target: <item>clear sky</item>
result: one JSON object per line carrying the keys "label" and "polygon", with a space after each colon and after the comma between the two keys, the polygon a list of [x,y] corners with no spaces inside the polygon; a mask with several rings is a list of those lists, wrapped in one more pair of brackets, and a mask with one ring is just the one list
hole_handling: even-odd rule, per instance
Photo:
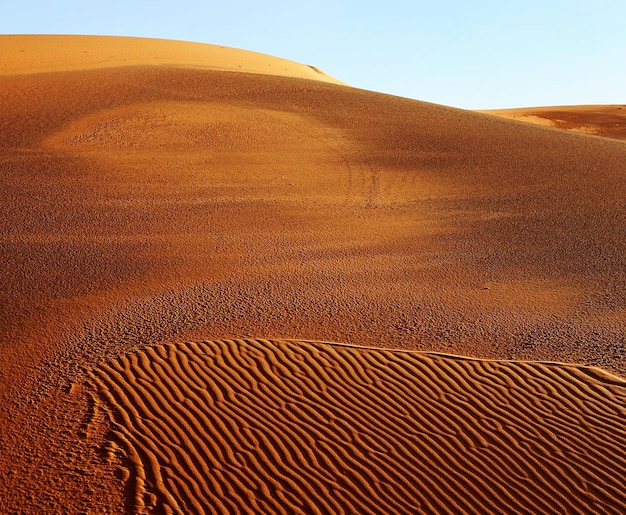
{"label": "clear sky", "polygon": [[626,104],[626,0],[390,0],[386,1],[354,0],[167,0],[12,0],[4,3],[0,17],[0,33],[9,34],[53,33],[143,36],[211,43],[256,51],[316,66],[333,76],[356,87],[468,109],[585,104]]}

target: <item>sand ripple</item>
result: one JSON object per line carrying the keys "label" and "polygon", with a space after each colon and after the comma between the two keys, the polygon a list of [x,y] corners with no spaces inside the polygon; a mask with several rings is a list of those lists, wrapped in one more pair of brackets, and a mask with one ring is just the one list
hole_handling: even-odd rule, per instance
{"label": "sand ripple", "polygon": [[132,463],[133,505],[136,512],[199,513],[620,513],[626,512],[623,479],[626,475],[626,429],[626,383],[595,368],[535,363],[473,360],[458,357],[298,341],[222,340],[153,347],[104,364],[90,373],[93,383],[115,426],[115,437]]}

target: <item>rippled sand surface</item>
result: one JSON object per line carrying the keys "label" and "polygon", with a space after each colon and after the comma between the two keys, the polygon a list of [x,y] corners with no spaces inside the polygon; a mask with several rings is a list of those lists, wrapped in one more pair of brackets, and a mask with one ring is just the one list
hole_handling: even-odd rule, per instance
{"label": "rippled sand surface", "polygon": [[[477,506],[498,506],[511,496],[532,511],[551,494],[556,500],[545,511],[593,503],[607,511],[624,511],[608,470],[619,470],[620,382],[579,366],[598,366],[614,374],[625,375],[626,307],[626,148],[623,141],[532,124],[351,88],[312,67],[240,50],[178,42],[88,37],[0,36],[0,351],[0,512],[49,513],[169,509],[205,501],[180,487],[182,474],[210,479],[224,494],[222,507],[262,505],[270,511],[310,510],[332,491],[384,513],[419,506],[439,512],[470,501],[461,492],[439,497],[428,481],[440,476],[447,491],[476,492],[490,480],[520,487],[479,494]],[[135,432],[134,411],[147,403],[146,377],[161,377],[151,388],[181,388],[193,370],[201,386],[181,393],[182,404],[213,396],[211,381],[230,383],[242,361],[258,364],[258,387],[236,401],[265,403],[267,421],[250,448],[233,432],[218,450],[200,436]],[[377,417],[396,431],[387,403],[399,402],[406,392],[402,412],[428,436],[398,432],[393,450],[365,431]],[[280,370],[300,370],[307,390],[289,392],[312,404],[287,403],[273,381],[282,377],[269,358],[280,356]],[[253,416],[242,412],[205,412],[184,418],[192,433],[202,424],[208,441],[223,416]],[[440,453],[448,436],[451,461],[471,453],[477,476],[457,477]],[[298,490],[288,481],[277,491],[277,478],[290,478],[301,465],[311,476],[300,505],[294,504]],[[303,434],[303,455],[290,461],[280,446],[286,429]],[[209,468],[251,466],[249,481],[227,490],[232,471],[207,474]],[[385,476],[402,461],[424,485],[423,497],[397,475]],[[345,405],[346,420],[319,393],[326,379]],[[140,438],[147,447],[156,437],[165,446],[154,462],[141,452]],[[351,401],[368,377],[374,381],[364,406]],[[497,361],[461,360],[411,352],[428,351]],[[404,363],[366,373],[354,369],[388,361]],[[500,387],[500,379],[528,408],[524,413]],[[397,486],[400,493],[374,508],[377,497]],[[257,373],[243,368],[240,386],[244,390]],[[170,423],[180,400],[161,406]],[[435,383],[429,393],[414,391],[429,376]],[[548,366],[517,363],[530,360],[573,364]],[[526,468],[515,457],[526,454],[537,460]],[[579,429],[569,431],[570,413],[578,413]],[[161,416],[155,411],[139,418],[156,424]],[[278,440],[264,442],[270,427],[274,423]],[[192,368],[165,369],[186,358]],[[615,119],[594,115],[594,128]],[[463,431],[441,428],[454,418]],[[368,470],[379,483],[356,479]],[[302,341],[343,342],[342,348]],[[207,454],[185,461],[200,445]],[[491,405],[483,396],[483,386],[494,394]],[[293,418],[297,407],[313,419]],[[213,369],[208,354],[225,361]],[[471,427],[488,443],[472,440]],[[421,449],[412,462],[406,449]],[[546,412],[559,417],[549,428]],[[608,437],[597,444],[601,426]]]}
{"label": "rippled sand surface", "polygon": [[116,359],[95,369],[90,377],[116,428],[114,441],[119,442],[131,465],[134,510],[140,512],[149,507],[171,513],[592,513],[625,511],[622,479],[626,473],[625,447],[626,383],[597,369],[554,364],[473,360],[451,356],[294,341],[228,340],[160,346]]}

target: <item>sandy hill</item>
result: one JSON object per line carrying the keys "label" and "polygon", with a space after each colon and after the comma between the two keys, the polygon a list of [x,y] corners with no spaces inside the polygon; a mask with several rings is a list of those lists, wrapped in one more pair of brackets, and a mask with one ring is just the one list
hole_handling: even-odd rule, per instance
{"label": "sandy hill", "polygon": [[590,105],[588,106],[563,106],[494,110],[480,111],[484,113],[502,117],[576,132],[621,140],[626,140],[626,105]]}
{"label": "sandy hill", "polygon": [[318,68],[263,54],[228,47],[188,42],[157,39],[101,36],[33,35],[0,35],[2,54],[0,61],[0,76],[24,75],[55,72],[80,71],[109,68],[136,66],[144,67],[175,66],[198,69],[224,70],[311,79],[340,84],[338,80],[324,74]]}
{"label": "sandy hill", "polygon": [[[178,451],[185,442],[159,411],[193,404],[194,396],[231,394],[225,382],[212,386],[206,374],[242,375],[241,388],[250,388],[277,418],[288,406],[270,376],[302,362],[300,400],[339,383],[343,392],[360,386],[364,360],[383,360],[380,349],[354,361],[316,345],[278,365],[274,345],[251,337],[291,338],[445,353],[497,360],[503,374],[523,374],[517,393],[529,409],[506,420],[492,416],[494,405],[507,411],[507,400],[494,375],[477,362],[454,370],[455,381],[475,387],[476,398],[452,392],[452,403],[432,405],[432,419],[420,427],[431,461],[408,463],[417,479],[443,457],[482,453],[472,464],[485,472],[462,479],[441,469],[440,476],[455,499],[432,505],[447,495],[427,488],[424,501],[404,490],[398,501],[409,512],[419,500],[425,511],[475,504],[488,510],[507,499],[536,508],[551,494],[559,498],[545,512],[575,509],[622,513],[624,505],[603,467],[622,469],[615,446],[623,424],[621,382],[572,365],[522,367],[512,360],[539,360],[601,366],[617,374],[626,374],[626,267],[626,146],[621,142],[345,87],[311,67],[261,55],[206,45],[121,38],[2,36],[0,40],[0,170],[0,347],[0,512],[122,512],[133,507],[146,511],[201,501],[199,490],[181,491],[181,478],[214,478],[211,488],[229,510],[271,500],[269,511],[291,510],[297,492],[286,479],[300,470],[325,492],[364,497],[369,510],[389,513],[390,506],[380,503],[390,485],[409,487],[376,473],[377,487],[354,475],[375,460],[387,471],[409,454],[384,448],[356,422],[366,409],[372,419],[390,420],[386,410],[402,397],[406,409],[419,410],[426,400],[404,385],[415,369],[394,369],[376,380],[371,406],[349,405],[333,444],[363,453],[364,459],[342,464],[329,449],[314,449],[319,427],[307,425],[308,444],[287,470],[272,452],[284,457],[283,431],[299,431],[293,419],[284,419],[270,443],[271,427],[264,427],[253,450],[231,447],[239,419],[213,419],[229,442],[197,459]],[[174,341],[243,341],[234,354],[223,353],[211,370],[185,364],[208,350],[182,346],[167,367],[154,356]],[[494,453],[459,433],[442,454],[440,424],[451,417],[464,424],[485,422],[493,433]],[[567,447],[550,447],[554,431],[536,416],[576,405],[580,422],[576,436],[569,420]],[[284,483],[223,488],[232,471],[217,472],[236,465]],[[165,423],[153,436],[166,444],[156,462],[139,447],[144,422]],[[200,427],[200,443],[216,434],[202,419],[212,414],[190,412],[180,422],[189,436]],[[309,416],[334,431],[328,405],[298,406],[303,432]],[[447,397],[449,381],[420,365],[432,399]],[[155,373],[172,393],[165,404],[145,389]],[[244,374],[253,359],[270,379],[254,382]],[[556,403],[547,408],[528,384],[539,382]],[[515,447],[528,455],[526,463],[497,458]],[[521,487],[503,493],[501,477],[515,477]],[[398,445],[415,445],[415,436],[398,434]],[[333,485],[332,463],[346,474]],[[101,387],[111,369],[123,375]],[[479,484],[495,490],[478,500]],[[574,457],[578,445],[588,445],[580,460]],[[440,358],[444,369],[457,361]]]}

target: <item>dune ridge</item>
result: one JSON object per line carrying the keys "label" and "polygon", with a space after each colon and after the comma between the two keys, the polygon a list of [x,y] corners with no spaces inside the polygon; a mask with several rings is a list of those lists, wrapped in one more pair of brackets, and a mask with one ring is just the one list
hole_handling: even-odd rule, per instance
{"label": "dune ridge", "polygon": [[330,83],[343,84],[338,80],[327,75],[315,67],[264,54],[222,46],[182,41],[148,38],[111,36],[63,35],[0,35],[0,76],[11,76],[43,73],[77,71],[110,68],[140,66],[177,66],[189,68],[223,70],[310,79]]}
{"label": "dune ridge", "polygon": [[139,514],[153,509],[171,513],[598,513],[620,513],[626,509],[621,480],[626,473],[624,417],[626,413],[626,382],[590,367],[526,362],[483,361],[451,356],[302,341],[245,339],[192,342],[157,346],[104,363],[89,374],[98,399],[109,412],[115,436],[132,465],[130,476],[134,484],[134,508]]}

